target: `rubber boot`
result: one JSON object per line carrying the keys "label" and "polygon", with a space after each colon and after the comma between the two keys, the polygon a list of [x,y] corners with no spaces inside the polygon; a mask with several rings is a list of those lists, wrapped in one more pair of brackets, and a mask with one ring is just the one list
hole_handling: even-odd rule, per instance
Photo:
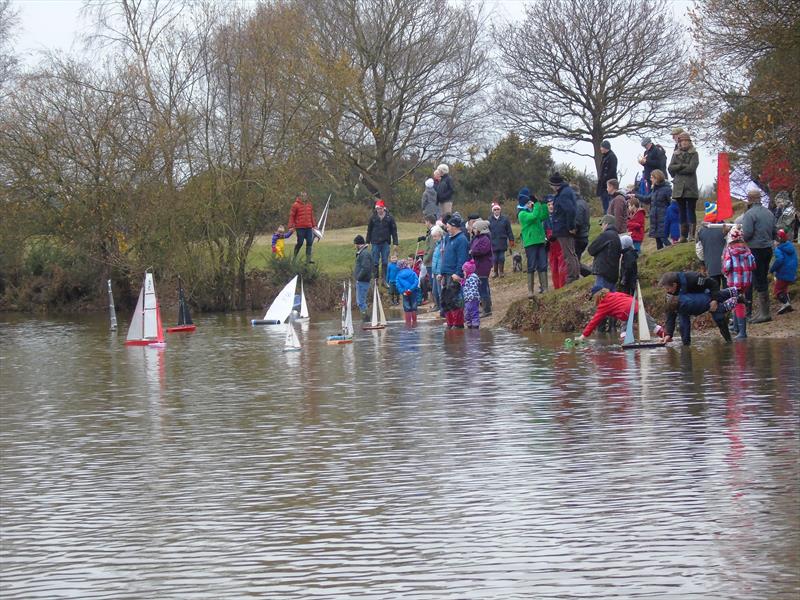
{"label": "rubber boot", "polygon": [[690,242],[695,241],[696,231],[696,223],[690,223],[689,226],[688,241]]}
{"label": "rubber boot", "polygon": [[778,309],[777,314],[783,314],[794,311],[792,306],[791,306],[789,298],[788,293],[782,293],[778,299],[783,305]]}
{"label": "rubber boot", "polygon": [[730,332],[728,326],[727,318],[723,317],[719,319],[715,319],[717,325],[723,338],[724,338],[726,342],[731,342],[732,340]]}
{"label": "rubber boot", "polygon": [[306,260],[307,264],[314,264],[314,261],[311,259],[312,255],[312,249],[311,247],[307,245],[306,248]]}
{"label": "rubber boot", "polygon": [[733,314],[730,319],[729,326],[730,330],[734,333],[739,333],[739,325],[738,316],[737,318],[735,314]]}
{"label": "rubber boot", "polygon": [[747,334],[746,330],[747,326],[747,321],[746,317],[734,317],[735,321],[736,320],[738,332],[735,339],[740,340],[747,339]]}
{"label": "rubber boot", "polygon": [[496,278],[499,276],[499,263],[495,263],[493,267],[493,277]]}
{"label": "rubber boot", "polygon": [[687,242],[688,230],[688,224],[681,224],[680,227],[680,237],[678,241],[678,243],[683,243]]}
{"label": "rubber boot", "polygon": [[533,299],[535,294],[534,293],[534,272],[527,272],[528,294],[528,298]]}
{"label": "rubber boot", "polygon": [[759,291],[758,294],[759,301],[758,314],[755,318],[751,320],[751,324],[755,324],[772,321],[769,310],[769,295],[768,291]]}
{"label": "rubber boot", "polygon": [[500,277],[504,277],[504,262],[500,263],[499,264],[499,275]]}
{"label": "rubber boot", "polygon": [[540,294],[546,292],[548,289],[547,271],[538,271],[538,276],[540,288]]}

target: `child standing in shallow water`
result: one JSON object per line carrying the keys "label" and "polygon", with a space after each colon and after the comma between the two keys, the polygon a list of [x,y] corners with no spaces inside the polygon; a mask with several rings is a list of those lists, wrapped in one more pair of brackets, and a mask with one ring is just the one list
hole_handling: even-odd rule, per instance
{"label": "child standing in shallow water", "polygon": [[479,278],[475,272],[475,264],[473,260],[469,260],[463,266],[464,278],[461,282],[464,296],[464,319],[465,325],[469,328],[479,328],[480,324],[480,314],[479,310],[480,298],[480,293],[479,288],[480,282]]}
{"label": "child standing in shallow water", "polygon": [[404,317],[406,325],[411,325],[417,322],[418,293],[419,289],[419,280],[417,275],[407,261],[402,260],[398,262],[399,270],[396,279],[396,285],[398,293],[403,297],[403,303]]}

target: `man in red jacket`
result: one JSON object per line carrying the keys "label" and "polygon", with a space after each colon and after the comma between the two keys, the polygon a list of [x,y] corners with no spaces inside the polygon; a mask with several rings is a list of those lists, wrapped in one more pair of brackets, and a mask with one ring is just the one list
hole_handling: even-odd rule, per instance
{"label": "man in red jacket", "polygon": [[317,226],[313,213],[313,206],[304,190],[296,198],[291,208],[289,222],[289,230],[294,229],[297,237],[297,240],[294,252],[295,259],[304,243],[306,243],[306,258],[307,262],[313,264],[311,259],[313,239],[314,241],[313,228]]}

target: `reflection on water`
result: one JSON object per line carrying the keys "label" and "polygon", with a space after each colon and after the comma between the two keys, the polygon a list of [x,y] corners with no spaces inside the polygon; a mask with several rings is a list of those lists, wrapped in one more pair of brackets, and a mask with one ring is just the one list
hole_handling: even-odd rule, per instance
{"label": "reflection on water", "polygon": [[336,329],[336,321],[297,324],[303,351],[283,353],[283,328],[252,328],[241,315],[200,318],[197,333],[169,336],[166,349],[127,347],[102,319],[36,320],[5,315],[0,322],[0,595],[4,598],[230,598],[234,597],[449,598],[797,598],[800,587],[800,479],[798,429],[800,342],[752,339],[741,345],[701,339],[692,347],[626,353],[597,343],[584,351],[563,351],[558,338],[518,336],[504,331],[444,331],[427,323],[410,330],[394,323],[385,331],[357,332],[355,345],[328,347],[323,338]]}

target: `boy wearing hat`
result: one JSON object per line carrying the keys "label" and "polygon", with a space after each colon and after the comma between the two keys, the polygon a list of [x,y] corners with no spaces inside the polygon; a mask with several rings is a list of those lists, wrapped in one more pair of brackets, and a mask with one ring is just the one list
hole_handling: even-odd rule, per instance
{"label": "boy wearing hat", "polygon": [[494,277],[504,276],[504,270],[505,254],[508,249],[514,245],[514,237],[510,221],[501,211],[501,206],[497,203],[493,203],[491,207],[491,215],[489,219],[489,226],[494,260],[493,263]]}
{"label": "boy wearing hat", "polygon": [[362,314],[362,318],[364,322],[368,321],[369,317],[367,309],[367,298],[373,271],[373,260],[363,236],[359,234],[355,236],[354,241],[356,248],[356,257],[353,275],[356,283],[356,302],[358,307]]}
{"label": "boy wearing hat", "polygon": [[774,260],[770,268],[770,272],[774,273],[775,279],[773,293],[775,297],[782,305],[778,311],[778,315],[793,311],[788,294],[788,286],[797,279],[798,259],[796,251],[786,232],[781,228],[777,234],[779,245],[775,248],[774,255]]}
{"label": "boy wearing hat", "polygon": [[592,272],[597,277],[591,289],[591,295],[604,288],[614,291],[619,277],[620,263],[622,251],[620,237],[616,229],[614,216],[604,215],[600,221],[602,232],[587,248],[588,253],[593,257]]}
{"label": "boy wearing hat", "polygon": [[753,324],[771,321],[769,309],[768,276],[769,265],[772,258],[772,247],[776,234],[775,218],[772,212],[761,204],[761,189],[748,191],[748,207],[742,218],[742,237],[749,247],[755,259],[756,266],[753,278],[753,286],[759,300],[758,315],[750,321]]}
{"label": "boy wearing hat", "polygon": [[380,274],[378,268],[382,266],[384,285],[388,286],[387,270],[390,251],[390,244],[397,248],[398,242],[397,226],[393,216],[388,213],[385,203],[382,199],[378,199],[375,204],[375,209],[368,223],[366,243],[373,245],[371,250],[374,269],[374,278],[378,279]]}

